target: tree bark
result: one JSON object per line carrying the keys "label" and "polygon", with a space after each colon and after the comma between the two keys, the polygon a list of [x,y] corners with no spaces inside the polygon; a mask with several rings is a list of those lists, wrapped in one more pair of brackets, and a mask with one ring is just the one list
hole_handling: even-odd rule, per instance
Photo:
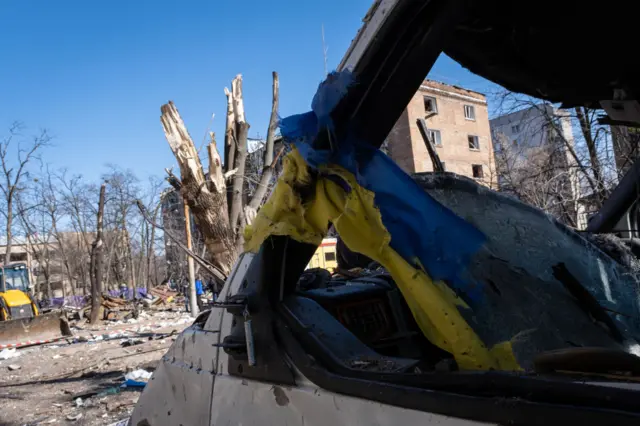
{"label": "tree bark", "polygon": [[130,236],[126,222],[126,216],[123,216],[123,231],[125,238],[125,252],[126,259],[125,264],[128,264],[129,268],[128,280],[129,282],[129,287],[132,291],[133,298],[135,299],[136,293],[135,271],[134,267],[133,256],[131,246],[131,241]]}
{"label": "tree bark", "polygon": [[242,85],[242,75],[237,75],[232,82],[233,102],[235,118],[236,140],[236,151],[235,168],[236,170],[233,181],[233,193],[230,212],[229,213],[229,221],[232,231],[237,239],[241,232],[237,230],[242,227],[239,226],[239,220],[243,210],[243,201],[244,179],[247,151],[247,139],[249,126],[245,118]]}
{"label": "tree bark", "polygon": [[99,203],[97,217],[96,234],[96,238],[92,244],[91,255],[91,289],[92,305],[90,322],[94,324],[98,321],[102,296],[103,249],[104,245],[103,238],[103,222],[105,198],[106,184],[103,183],[100,188]]}
{"label": "tree bark", "polygon": [[[154,244],[155,238],[155,226],[150,226],[151,230],[150,235],[150,239],[149,244],[147,248],[147,290],[151,289],[151,262],[152,256],[154,259],[154,269],[156,269],[155,254]],[[159,203],[154,210],[153,217],[153,221],[155,222],[161,206],[161,203]]]}
{"label": "tree bark", "polygon": [[272,106],[270,120],[266,140],[263,164],[262,176],[251,200],[248,205],[251,209],[256,210],[261,206],[272,178],[275,165],[274,158],[274,147],[275,135],[278,124],[279,87],[279,80],[277,72],[273,71],[272,98]]}
{"label": "tree bark", "polygon": [[[194,260],[191,256],[187,256],[189,289],[188,295],[184,295],[189,298],[190,313],[193,318],[197,317],[199,313],[199,307],[197,303],[197,296],[195,282],[196,277],[195,276]],[[185,233],[186,237],[186,245],[188,250],[193,251],[192,242],[190,211],[188,203],[184,202]]]}
{"label": "tree bark", "polygon": [[237,236],[238,235],[237,231],[239,221],[243,208],[244,177],[247,153],[247,138],[249,126],[246,122],[238,123],[237,130],[238,137],[237,156],[237,169],[233,181],[233,192],[231,208],[229,215],[229,219],[231,228]]}
{"label": "tree bark", "polygon": [[598,156],[596,142],[591,133],[591,124],[588,118],[588,113],[584,107],[576,107],[575,109],[582,133],[588,150],[591,167],[596,187],[595,189],[596,193],[595,195],[599,205],[600,205],[604,194],[602,194],[604,187],[602,168]]}
{"label": "tree bark", "polygon": [[[4,261],[4,265],[9,265],[11,260],[12,242],[12,232],[13,210],[13,201],[11,195],[7,199],[6,232],[6,241]],[[5,277],[3,274],[1,281],[1,289],[3,293],[7,291]]]}
{"label": "tree bark", "polygon": [[[228,275],[237,256],[227,213],[226,190],[219,192],[215,191],[212,186],[208,185],[196,148],[174,104],[170,102],[161,107],[161,121],[167,141],[179,165],[181,173],[181,193],[192,211],[199,229],[204,238],[208,253],[211,257],[212,263],[226,275]],[[210,174],[215,174],[215,164],[210,164]]]}
{"label": "tree bark", "polygon": [[232,93],[225,87],[225,93],[227,100],[227,112],[226,119],[225,136],[224,140],[225,144],[224,157],[224,173],[228,173],[234,168],[235,162],[235,148],[236,144],[235,137],[235,118]]}

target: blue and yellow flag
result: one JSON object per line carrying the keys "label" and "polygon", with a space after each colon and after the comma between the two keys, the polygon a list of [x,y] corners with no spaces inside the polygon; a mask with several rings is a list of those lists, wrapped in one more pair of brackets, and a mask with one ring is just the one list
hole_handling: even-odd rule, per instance
{"label": "blue and yellow flag", "polygon": [[[484,244],[485,238],[481,232],[432,198],[382,152],[350,138],[332,141],[333,150],[315,150],[311,144],[321,130],[334,133],[329,114],[352,82],[350,73],[334,73],[321,84],[313,101],[311,112],[286,118],[281,121],[281,135],[296,146],[284,160],[284,170],[269,200],[261,209],[245,236],[247,251],[256,251],[269,235],[287,235],[299,241],[319,245],[331,222],[349,250],[361,253],[380,263],[391,273],[422,331],[430,341],[453,355],[461,369],[474,370],[502,369],[519,370],[508,341],[488,349],[457,309],[471,309],[444,281],[459,289],[465,289],[462,274],[471,257]],[[301,187],[311,187],[313,196],[302,199],[299,192]],[[316,170],[312,177],[310,169]]]}

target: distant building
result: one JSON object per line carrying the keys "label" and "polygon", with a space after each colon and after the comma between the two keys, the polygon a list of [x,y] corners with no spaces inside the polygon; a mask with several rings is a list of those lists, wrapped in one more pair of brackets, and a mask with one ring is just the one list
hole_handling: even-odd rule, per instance
{"label": "distant building", "polygon": [[[182,242],[186,242],[186,233],[183,198],[180,193],[173,188],[169,188],[161,194],[161,209],[162,225],[165,230],[164,234],[165,256],[167,276],[174,284],[182,284],[188,281],[187,257],[183,250],[168,237],[168,233],[177,238]],[[192,239],[197,252],[201,248],[199,232],[195,223],[195,218],[191,215]]]}
{"label": "distant building", "polygon": [[569,148],[575,146],[570,113],[555,108],[548,104],[540,104],[494,118],[490,121],[499,190],[506,192],[512,192],[518,196],[528,192],[527,197],[536,199],[539,207],[550,213],[564,222],[582,229],[586,226],[587,214],[584,210],[584,205],[580,203],[581,195],[575,160],[571,154]]}
{"label": "distant building", "polygon": [[409,173],[433,171],[432,162],[416,122],[420,118],[426,118],[426,123],[437,152],[447,171],[473,178],[489,186],[494,186],[496,182],[491,135],[488,116],[486,95],[466,89],[426,79],[411,100],[388,136],[386,148],[390,157],[402,168]]}
{"label": "distant building", "polygon": [[[72,232],[60,232],[57,240],[53,235],[46,238],[35,234],[29,238],[22,236],[16,236],[12,237],[11,262],[25,262],[30,273],[29,278],[35,294],[40,298],[47,294],[46,283],[48,274],[48,281],[51,288],[51,297],[60,297],[76,293],[83,294],[89,286],[88,272],[89,268],[89,255],[83,247],[83,237],[82,233]],[[5,237],[0,237],[0,263],[3,263],[7,247]],[[65,266],[60,243],[64,245],[64,252],[70,261],[69,266],[72,273],[72,281],[69,278],[69,272]],[[96,233],[88,233],[89,240],[93,241]],[[76,285],[72,287],[72,282]]]}

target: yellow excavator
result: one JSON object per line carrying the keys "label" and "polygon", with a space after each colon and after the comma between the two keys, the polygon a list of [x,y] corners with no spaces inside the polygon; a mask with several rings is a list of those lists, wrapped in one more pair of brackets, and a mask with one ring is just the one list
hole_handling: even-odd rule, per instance
{"label": "yellow excavator", "polygon": [[30,292],[31,288],[29,269],[25,262],[13,262],[7,265],[0,265],[0,349],[4,347],[33,345],[65,336],[72,335],[69,325],[63,313],[59,311],[42,314]]}

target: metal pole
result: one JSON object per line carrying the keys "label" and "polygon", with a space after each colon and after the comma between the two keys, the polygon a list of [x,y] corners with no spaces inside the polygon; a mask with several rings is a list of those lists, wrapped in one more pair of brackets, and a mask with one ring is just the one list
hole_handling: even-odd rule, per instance
{"label": "metal pole", "polygon": [[[195,282],[195,274],[194,261],[191,256],[187,255],[189,286],[189,297],[191,316],[195,318],[199,313],[197,301]],[[187,200],[183,200],[185,221],[186,238],[187,248],[192,251],[191,223],[190,218],[190,210],[186,201]]]}

